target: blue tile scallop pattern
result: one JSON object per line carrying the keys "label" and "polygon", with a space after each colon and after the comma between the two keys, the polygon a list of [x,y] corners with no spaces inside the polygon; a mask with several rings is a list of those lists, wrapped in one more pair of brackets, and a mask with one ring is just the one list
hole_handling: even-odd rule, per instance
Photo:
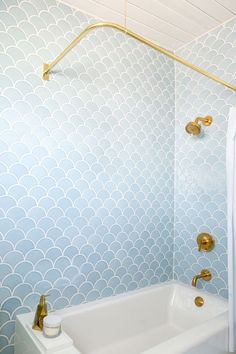
{"label": "blue tile scallop pattern", "polygon": [[173,267],[173,220],[174,100],[174,65],[172,61],[124,35],[108,29],[93,32],[56,67],[49,83],[41,80],[41,63],[50,61],[88,24],[95,20],[53,0],[2,0],[0,4],[0,107],[1,117],[0,140],[0,297],[0,353],[13,354],[14,330],[15,315],[34,309],[41,293],[50,292],[49,305],[52,310],[120,293],[171,279]]}
{"label": "blue tile scallop pattern", "polygon": [[[175,228],[174,251],[174,278],[189,284],[193,276],[203,268],[209,268],[213,275],[212,281],[208,283],[200,282],[198,286],[216,294],[227,297],[227,228],[226,205],[226,178],[225,155],[227,120],[230,106],[236,106],[236,93],[219,85],[200,75],[177,65],[176,70],[176,130],[175,137],[176,153],[175,158],[176,162],[175,177]],[[178,53],[195,64],[236,85],[236,18],[212,31],[183,48]],[[187,122],[198,116],[204,116],[210,114],[214,119],[212,126],[204,129],[204,135],[199,138],[190,137],[186,133],[183,137],[184,128]],[[199,253],[196,246],[196,237],[199,232],[208,232],[214,235],[217,245],[212,253]]]}

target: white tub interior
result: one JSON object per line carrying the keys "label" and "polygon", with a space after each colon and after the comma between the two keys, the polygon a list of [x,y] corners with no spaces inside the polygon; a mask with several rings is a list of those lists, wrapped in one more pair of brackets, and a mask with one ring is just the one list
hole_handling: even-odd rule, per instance
{"label": "white tub interior", "polygon": [[171,285],[157,287],[128,295],[116,297],[108,300],[73,308],[73,310],[69,309],[63,312],[63,328],[70,337],[72,338],[77,349],[84,354],[139,354],[184,332],[202,324],[209,320],[214,318],[223,313],[227,310],[227,305],[225,301],[213,296],[204,293],[205,305],[201,308],[196,307],[193,300],[198,293],[188,287],[173,284]]}

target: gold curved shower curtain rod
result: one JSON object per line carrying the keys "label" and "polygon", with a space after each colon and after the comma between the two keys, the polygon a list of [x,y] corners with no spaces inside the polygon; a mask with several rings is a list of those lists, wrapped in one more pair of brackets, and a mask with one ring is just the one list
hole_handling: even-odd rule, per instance
{"label": "gold curved shower curtain rod", "polygon": [[110,22],[101,22],[93,24],[86,27],[64,50],[51,64],[43,64],[43,80],[49,80],[49,73],[67,54],[70,51],[80,42],[85,35],[94,29],[102,27],[109,27],[117,30],[124,33],[156,50],[170,58],[211,79],[218,83],[227,87],[236,92],[236,87],[231,84],[204,70],[194,65],[190,62],[181,57],[174,54],[168,50],[143,37],[136,33],[118,24]]}

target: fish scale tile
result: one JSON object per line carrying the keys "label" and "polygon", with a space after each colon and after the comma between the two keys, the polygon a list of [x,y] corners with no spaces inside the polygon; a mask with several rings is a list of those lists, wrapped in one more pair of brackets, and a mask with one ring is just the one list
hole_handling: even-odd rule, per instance
{"label": "fish scale tile", "polygon": [[[225,155],[227,121],[230,107],[236,105],[236,96],[234,92],[221,86],[198,74],[178,65],[176,65],[176,86],[175,113],[176,117],[175,140],[175,212],[174,263],[174,278],[189,284],[193,276],[198,273],[204,268],[208,268],[212,271],[213,277],[210,283],[199,283],[199,286],[212,293],[227,297],[228,293],[227,284],[227,228],[226,205],[226,178]],[[197,65],[234,84],[236,83],[235,59],[236,55],[235,39],[236,33],[236,22],[235,18],[223,25],[194,41],[180,50],[178,54]],[[186,135],[183,140],[183,133],[185,125],[199,115],[201,116],[212,115],[214,120],[212,125],[204,129],[204,135],[196,138]],[[197,251],[196,238],[199,232],[208,232],[214,235],[216,242],[213,252],[204,254]]]}
{"label": "fish scale tile", "polygon": [[[203,285],[206,290],[227,297],[226,189],[225,184],[225,136],[229,107],[236,104],[235,95],[230,91],[189,70],[178,65],[143,45],[111,29],[99,29],[99,35],[94,32],[84,39],[51,73],[49,83],[41,80],[42,63],[51,61],[87,25],[97,21],[54,0],[2,0],[0,7],[0,103],[1,119],[0,142],[0,281],[0,353],[13,354],[14,327],[15,315],[35,309],[40,293],[50,292],[49,307],[55,309],[90,301],[168,280],[173,277],[189,284],[193,275],[206,266],[213,271],[212,283]],[[230,81],[235,80],[235,19],[187,45],[178,53],[196,64]],[[197,139],[184,135],[184,125],[198,114],[213,114],[214,124],[205,130],[205,135]],[[213,233],[217,241],[215,250],[210,254],[198,254],[195,241],[196,235],[202,231]]]}
{"label": "fish scale tile", "polygon": [[100,29],[86,37],[51,73],[49,83],[41,80],[42,63],[54,59],[84,27],[96,20],[53,0],[46,1],[26,0],[2,0],[0,6],[0,36],[1,40],[0,69],[0,109],[1,113],[0,148],[0,305],[0,353],[13,354],[14,323],[16,315],[35,309],[40,293],[49,292],[49,309],[57,309],[121,293],[141,287],[172,279],[173,248],[174,114],[174,66],[173,62],[141,44],[111,29]]}

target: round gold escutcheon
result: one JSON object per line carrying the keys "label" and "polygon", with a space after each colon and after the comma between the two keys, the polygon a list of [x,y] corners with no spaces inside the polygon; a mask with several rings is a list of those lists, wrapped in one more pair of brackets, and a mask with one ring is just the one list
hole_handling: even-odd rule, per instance
{"label": "round gold escutcheon", "polygon": [[215,242],[213,236],[207,233],[200,233],[197,238],[198,250],[201,251],[208,252],[212,251],[215,245]]}
{"label": "round gold escutcheon", "polygon": [[202,307],[204,304],[204,299],[202,297],[198,296],[199,297],[196,297],[194,301],[196,306],[198,307]]}

